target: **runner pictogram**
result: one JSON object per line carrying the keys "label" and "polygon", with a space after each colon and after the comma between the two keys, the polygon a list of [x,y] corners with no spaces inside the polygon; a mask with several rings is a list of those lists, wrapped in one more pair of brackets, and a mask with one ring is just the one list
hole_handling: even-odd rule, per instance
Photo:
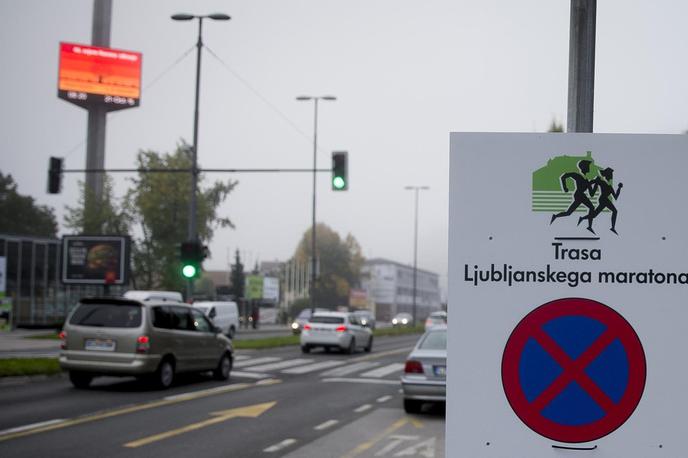
{"label": "runner pictogram", "polygon": [[630,417],[641,399],[646,380],[646,362],[641,342],[632,327],[618,312],[596,301],[580,298],[567,298],[553,301],[538,307],[521,320],[507,341],[502,360],[502,381],[506,396],[513,410],[526,425],[537,433],[556,441],[571,443],[589,442],[605,436],[617,429]]}

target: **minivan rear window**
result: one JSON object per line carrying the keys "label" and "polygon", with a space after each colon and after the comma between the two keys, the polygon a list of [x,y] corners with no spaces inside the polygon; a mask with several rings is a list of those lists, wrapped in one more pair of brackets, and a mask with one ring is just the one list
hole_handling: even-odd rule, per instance
{"label": "minivan rear window", "polygon": [[311,317],[310,322],[312,323],[335,324],[340,324],[344,323],[344,318],[342,317],[330,316],[316,316],[318,315]]}
{"label": "minivan rear window", "polygon": [[70,324],[84,326],[119,328],[135,328],[141,326],[142,318],[141,306],[128,304],[104,304],[80,304],[71,317]]}

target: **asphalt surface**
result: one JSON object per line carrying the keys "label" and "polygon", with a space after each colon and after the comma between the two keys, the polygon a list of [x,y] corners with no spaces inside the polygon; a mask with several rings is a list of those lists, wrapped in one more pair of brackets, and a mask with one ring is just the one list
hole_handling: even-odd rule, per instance
{"label": "asphalt surface", "polygon": [[152,390],[133,379],[99,378],[89,390],[75,390],[64,376],[41,381],[0,386],[0,456],[25,457],[177,457],[331,457],[413,456],[444,457],[444,413],[441,408],[428,405],[424,414],[411,416],[404,414],[398,381],[404,359],[419,336],[377,338],[372,352],[349,355],[316,351],[303,355],[298,347],[238,352],[230,381],[219,382],[206,375],[183,376],[167,391]]}

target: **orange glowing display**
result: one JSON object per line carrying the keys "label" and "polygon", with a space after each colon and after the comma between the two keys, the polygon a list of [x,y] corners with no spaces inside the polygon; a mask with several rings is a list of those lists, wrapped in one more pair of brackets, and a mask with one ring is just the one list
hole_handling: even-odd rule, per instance
{"label": "orange glowing display", "polygon": [[60,59],[58,83],[58,96],[68,101],[84,107],[100,104],[108,105],[108,111],[139,106],[142,54],[137,52],[70,43],[60,43]]}

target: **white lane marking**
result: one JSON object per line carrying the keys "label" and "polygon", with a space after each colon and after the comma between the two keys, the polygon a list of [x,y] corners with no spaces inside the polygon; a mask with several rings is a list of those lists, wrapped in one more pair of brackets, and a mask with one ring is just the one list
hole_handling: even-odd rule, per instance
{"label": "white lane marking", "polygon": [[360,374],[361,377],[365,377],[380,378],[393,373],[399,371],[404,368],[405,364],[403,363],[394,363],[383,367],[376,369]]}
{"label": "white lane marking", "polygon": [[240,371],[231,371],[230,376],[231,377],[247,378],[254,379],[262,379],[270,377],[270,375],[268,374],[260,373],[256,373]]}
{"label": "white lane marking", "polygon": [[19,432],[32,429],[55,424],[65,421],[65,419],[55,419],[17,427],[0,431],[0,436],[2,435]]}
{"label": "white lane marking", "polygon": [[337,420],[332,419],[324,422],[319,425],[314,427],[314,429],[319,431],[322,430],[329,428],[339,423],[339,421]]}
{"label": "white lane marking", "polygon": [[378,398],[377,401],[379,403],[383,403],[393,398],[391,397],[393,396],[388,395]]}
{"label": "white lane marking", "polygon": [[295,439],[289,438],[291,439],[286,439],[283,441],[279,443],[266,448],[262,451],[269,453],[276,452],[281,450],[297,442]]}
{"label": "white lane marking", "polygon": [[251,358],[249,355],[236,355],[235,357],[234,355],[234,360],[237,361],[242,361],[247,360]]}
{"label": "white lane marking", "polygon": [[358,371],[366,370],[379,365],[379,362],[361,362],[324,372],[321,376],[332,377],[339,377],[348,375]]}
{"label": "white lane marking", "polygon": [[339,377],[335,378],[325,378],[321,381],[327,383],[334,382],[357,383],[378,384],[399,385],[401,381],[397,380],[390,380],[367,378],[369,379],[357,378],[344,378]]}
{"label": "white lane marking", "polygon": [[293,374],[302,374],[319,370],[341,365],[346,363],[343,361],[333,361],[324,361],[308,365],[287,369],[281,371],[282,373]]}
{"label": "white lane marking", "polygon": [[279,361],[281,360],[281,358],[273,357],[261,357],[263,358],[258,358],[241,361],[234,363],[233,368],[241,368],[270,362]]}
{"label": "white lane marking", "polygon": [[368,404],[365,404],[361,406],[355,409],[354,408],[354,412],[359,413],[361,413],[368,410],[372,408],[372,405]]}
{"label": "white lane marking", "polygon": [[314,360],[306,359],[301,359],[297,358],[297,359],[288,360],[279,362],[248,367],[246,370],[253,371],[268,371],[282,369],[289,367],[302,365],[307,364],[312,362]]}

